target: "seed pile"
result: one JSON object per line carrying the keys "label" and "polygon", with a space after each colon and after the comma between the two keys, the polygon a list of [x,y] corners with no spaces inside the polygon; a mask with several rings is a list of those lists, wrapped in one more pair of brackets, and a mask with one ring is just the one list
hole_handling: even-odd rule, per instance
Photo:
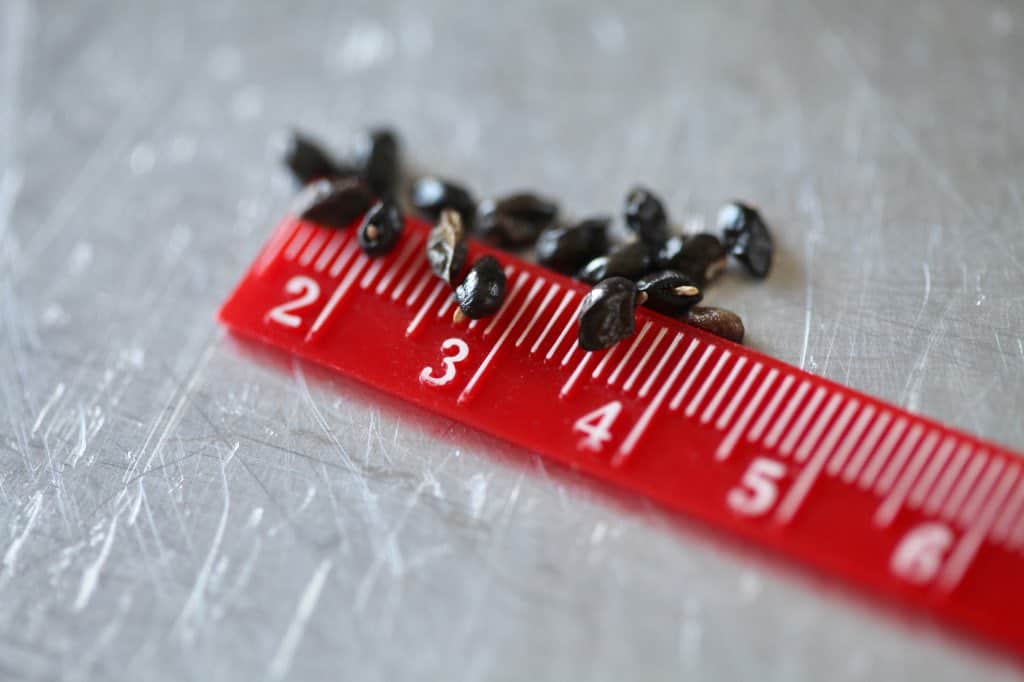
{"label": "seed pile", "polygon": [[424,176],[404,188],[400,139],[393,130],[382,128],[367,131],[348,160],[337,160],[312,138],[295,131],[283,152],[284,162],[303,188],[292,210],[302,219],[338,229],[349,229],[359,218],[356,240],[365,254],[376,257],[390,252],[400,239],[405,222],[401,197],[404,189],[410,209],[434,223],[426,244],[426,257],[434,274],[450,285],[457,306],[452,320],[479,319],[497,313],[507,293],[506,272],[495,257],[483,256],[466,268],[469,234],[503,250],[520,251],[533,247],[537,263],[592,285],[580,308],[578,345],[589,352],[608,348],[635,333],[635,309],[639,304],[735,342],[742,342],[745,327],[737,314],[720,308],[701,305],[706,287],[723,273],[731,255],[752,278],[766,278],[772,266],[773,241],[765,221],[754,207],[738,201],[727,203],[716,217],[719,236],[708,232],[692,235],[672,234],[670,216],[662,200],[648,188],[636,187],[627,194],[623,210],[624,224],[633,235],[630,240],[614,244],[609,233],[613,219],[596,215],[573,223],[562,220],[557,201],[535,193],[521,192],[478,202],[468,189],[442,177]]}

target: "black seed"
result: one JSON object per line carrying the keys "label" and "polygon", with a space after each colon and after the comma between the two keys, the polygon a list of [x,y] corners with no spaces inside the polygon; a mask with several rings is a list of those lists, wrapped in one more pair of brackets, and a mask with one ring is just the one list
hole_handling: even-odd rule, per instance
{"label": "black seed", "polygon": [[771,268],[773,252],[773,240],[767,227],[757,210],[743,203],[736,201],[723,206],[718,215],[718,225],[723,233],[723,239],[731,254],[736,257],[749,273],[755,277],[762,278],[767,276]]}
{"label": "black seed", "polygon": [[505,297],[506,285],[506,276],[499,262],[492,256],[484,256],[476,261],[469,270],[465,278],[455,289],[454,295],[460,309],[465,316],[474,319],[486,317],[498,311]]}
{"label": "black seed", "polygon": [[302,185],[318,179],[331,179],[348,176],[355,173],[352,169],[344,167],[337,162],[313,139],[296,131],[291,131],[289,136],[286,140],[282,152],[283,160],[297,181]]}
{"label": "black seed", "polygon": [[475,226],[475,234],[484,241],[500,248],[509,249],[520,249],[532,245],[536,240],[540,231],[535,225],[512,216],[494,211],[486,212],[480,211],[477,216]]}
{"label": "black seed", "polygon": [[411,190],[411,203],[418,213],[431,220],[437,221],[443,209],[450,208],[458,212],[466,226],[471,226],[476,208],[475,201],[470,193],[461,186],[436,177],[423,177],[414,183]]}
{"label": "black seed", "polygon": [[539,231],[547,227],[554,222],[558,215],[558,204],[553,200],[526,192],[521,192],[503,197],[495,201],[489,200],[481,203],[481,213],[490,210],[513,217],[521,221],[529,223]]}
{"label": "black seed", "polygon": [[462,269],[467,257],[468,250],[464,227],[459,213],[450,209],[442,211],[437,225],[432,229],[427,241],[426,249],[428,261],[432,271],[450,285],[453,285]]}
{"label": "black seed", "polygon": [[658,253],[656,261],[659,268],[678,271],[692,279],[699,287],[703,287],[718,276],[725,266],[726,248],[717,237],[706,232],[689,237],[673,237],[667,240]]}
{"label": "black seed", "polygon": [[388,196],[393,195],[399,184],[401,173],[401,156],[399,139],[395,131],[385,128],[370,131],[359,143],[356,153],[360,168],[360,175],[373,191],[380,196]]}
{"label": "black seed", "polygon": [[702,301],[703,295],[699,288],[692,279],[677,271],[666,270],[646,275],[637,282],[637,288],[642,293],[646,293],[647,297],[644,305],[652,309],[667,315],[678,316]]}
{"label": "black seed", "polygon": [[659,245],[668,238],[668,223],[667,214],[662,202],[655,194],[646,188],[639,187],[633,189],[627,196],[625,204],[625,219],[628,226],[641,240],[650,245]]}
{"label": "black seed", "polygon": [[689,311],[684,319],[687,323],[715,335],[741,344],[744,336],[744,326],[740,317],[732,312],[721,308],[697,306]]}
{"label": "black seed", "polygon": [[353,178],[337,180],[317,180],[307,186],[297,198],[292,211],[302,219],[325,226],[339,229],[348,227],[351,223],[361,216],[373,205],[374,199],[372,192],[360,180]]}
{"label": "black seed", "polygon": [[556,271],[566,274],[576,273],[586,264],[606,251],[608,247],[607,230],[611,219],[601,217],[585,220],[572,227],[552,227],[543,231],[536,242],[535,251],[538,263]]}
{"label": "black seed", "polygon": [[638,293],[636,284],[628,279],[620,277],[612,277],[596,284],[583,300],[580,313],[578,338],[580,348],[591,351],[607,348],[632,335],[635,330],[635,309]]}
{"label": "black seed", "polygon": [[579,273],[577,277],[582,281],[593,284],[610,277],[622,277],[632,280],[636,280],[648,273],[652,261],[649,248],[646,244],[640,241],[634,241],[613,247],[606,256],[595,258],[588,263]]}
{"label": "black seed", "polygon": [[375,205],[366,215],[359,227],[357,233],[357,237],[360,248],[368,255],[375,256],[381,255],[391,250],[400,238],[404,225],[404,217],[399,206],[393,199],[384,198]]}

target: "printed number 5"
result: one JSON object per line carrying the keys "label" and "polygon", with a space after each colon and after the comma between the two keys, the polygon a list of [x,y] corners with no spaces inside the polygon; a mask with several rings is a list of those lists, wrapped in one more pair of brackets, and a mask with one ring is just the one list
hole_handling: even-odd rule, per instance
{"label": "printed number 5", "polygon": [[442,344],[442,350],[447,351],[453,348],[456,349],[454,354],[442,357],[443,373],[440,377],[434,376],[433,369],[429,366],[423,368],[419,376],[420,381],[431,386],[437,387],[446,385],[452,382],[456,376],[456,363],[460,362],[468,356],[469,350],[468,346],[461,338],[448,338]]}
{"label": "printed number 5", "polygon": [[771,509],[778,497],[778,481],[786,475],[786,469],[783,464],[769,458],[759,457],[752,461],[745,473],[740,484],[730,490],[727,496],[728,506],[736,512],[746,516],[761,516]]}

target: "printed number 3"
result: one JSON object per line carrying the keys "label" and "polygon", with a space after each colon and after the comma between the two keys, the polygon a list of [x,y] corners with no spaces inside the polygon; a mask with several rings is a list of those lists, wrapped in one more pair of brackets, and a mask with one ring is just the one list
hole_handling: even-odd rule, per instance
{"label": "printed number 3", "polygon": [[785,465],[777,461],[763,457],[759,457],[751,462],[743,477],[740,485],[731,489],[727,496],[727,502],[730,508],[740,514],[747,516],[761,516],[771,509],[778,497],[778,482],[787,474]]}
{"label": "printed number 3", "polygon": [[447,385],[455,379],[457,371],[455,365],[468,357],[469,350],[468,345],[460,338],[448,338],[442,344],[442,350],[447,351],[454,348],[456,352],[442,357],[443,373],[440,377],[434,375],[433,370],[430,366],[424,367],[419,376],[420,381],[431,386],[437,387]]}

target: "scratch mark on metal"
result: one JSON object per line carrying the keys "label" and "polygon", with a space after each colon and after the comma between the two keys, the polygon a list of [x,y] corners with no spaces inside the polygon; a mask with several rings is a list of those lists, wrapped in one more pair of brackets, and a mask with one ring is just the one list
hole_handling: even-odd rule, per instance
{"label": "scratch mark on metal", "polygon": [[318,602],[327,577],[333,565],[331,559],[326,558],[318,565],[300,598],[294,615],[287,629],[269,666],[269,672],[271,679],[278,680],[284,679],[290,669],[294,655],[303,635],[307,624]]}

